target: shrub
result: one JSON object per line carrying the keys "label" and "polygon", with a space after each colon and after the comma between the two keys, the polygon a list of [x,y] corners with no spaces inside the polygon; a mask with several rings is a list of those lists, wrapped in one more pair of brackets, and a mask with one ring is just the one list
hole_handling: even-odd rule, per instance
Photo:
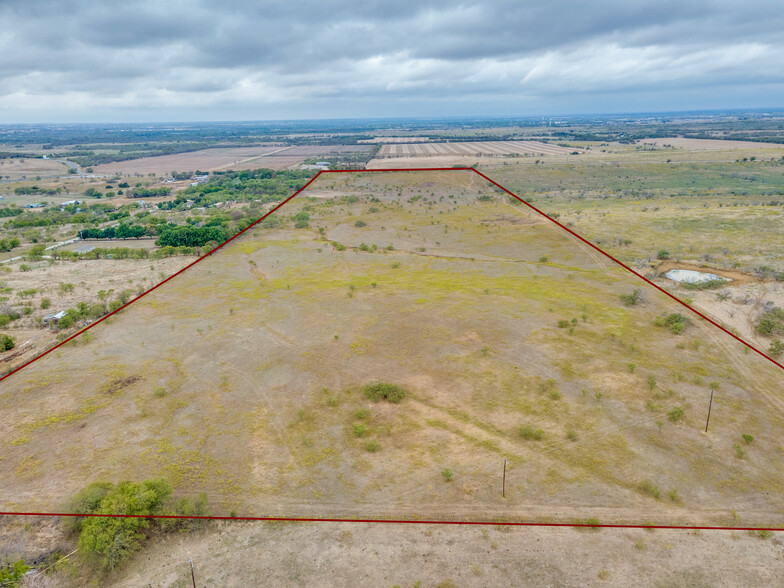
{"label": "shrub", "polygon": [[647,384],[649,388],[651,391],[655,389],[656,385],[656,380],[655,376],[651,375],[648,375],[647,380]]}
{"label": "shrub", "polygon": [[154,393],[155,396],[160,398],[166,396],[166,392],[167,393],[165,388],[161,386],[159,386],[155,388]]}
{"label": "shrub", "polygon": [[548,257],[547,256],[543,256],[539,258],[539,262],[542,263],[546,263],[548,261]]}
{"label": "shrub", "polygon": [[569,429],[571,430],[567,430],[566,435],[567,439],[571,441],[576,441],[578,437],[577,433],[573,430]]}
{"label": "shrub", "polygon": [[365,437],[367,434],[367,428],[365,424],[361,423],[354,423],[352,426],[352,431],[356,437]]}
{"label": "shrub", "polygon": [[0,352],[11,350],[15,347],[15,340],[11,337],[7,335],[3,334],[0,337]]}
{"label": "shrub", "polygon": [[679,313],[673,313],[669,315],[657,317],[654,322],[655,326],[660,327],[668,327],[673,334],[681,334],[685,327],[686,322],[688,319]]}
{"label": "shrub", "polygon": [[683,418],[684,414],[683,408],[679,407],[673,407],[668,413],[668,417],[672,422],[676,422]]}
{"label": "shrub", "polygon": [[444,480],[448,482],[453,480],[454,479],[454,475],[453,471],[449,468],[446,468],[442,470],[441,474]]}
{"label": "shrub", "polygon": [[746,444],[750,444],[753,443],[754,439],[753,435],[747,434],[743,434],[742,437]]}
{"label": "shrub", "polygon": [[529,425],[523,425],[520,429],[520,435],[523,439],[528,440],[540,440],[543,438],[544,432],[542,429],[535,429]]}
{"label": "shrub", "polygon": [[354,413],[354,417],[357,419],[362,420],[369,418],[371,414],[369,410],[365,409],[359,409]]}
{"label": "shrub", "polygon": [[42,309],[46,309],[50,308],[51,304],[51,300],[48,298],[42,298],[41,302],[40,303],[40,308]]}
{"label": "shrub", "polygon": [[625,305],[630,306],[636,305],[637,303],[641,301],[642,295],[642,290],[635,288],[632,292],[628,294],[624,294],[620,295],[620,299]]}
{"label": "shrub", "polygon": [[367,224],[365,221],[361,220],[357,220],[354,226],[359,228],[367,226]]}
{"label": "shrub", "polygon": [[651,481],[646,479],[640,482],[637,488],[642,492],[651,496],[656,499],[660,498],[660,491],[658,487],[654,485]]}
{"label": "shrub", "polygon": [[769,352],[772,356],[777,357],[784,355],[784,344],[781,340],[777,340],[772,342],[769,348]]}
{"label": "shrub", "polygon": [[670,253],[668,250],[662,249],[657,252],[657,259],[664,260],[669,259],[670,257]]}
{"label": "shrub", "polygon": [[363,447],[366,451],[371,452],[377,452],[381,450],[381,445],[378,441],[374,440],[368,440],[364,442]]}
{"label": "shrub", "polygon": [[568,320],[558,320],[557,324],[558,328],[565,328],[569,327],[569,323],[570,324]]}
{"label": "shrub", "polygon": [[762,314],[755,325],[758,332],[764,335],[780,335],[784,334],[784,309],[780,308],[773,308],[773,309]]}
{"label": "shrub", "polygon": [[11,588],[19,586],[29,569],[24,560],[18,560],[6,567],[0,567],[0,586]]}
{"label": "shrub", "polygon": [[628,371],[633,374],[637,366],[633,363],[628,363],[627,365]]}
{"label": "shrub", "polygon": [[733,448],[736,452],[736,456],[740,459],[741,459],[745,458],[746,452],[740,445],[736,443],[737,444],[733,444]]}
{"label": "shrub", "polygon": [[91,484],[77,494],[67,507],[69,513],[79,514],[124,515],[137,515],[139,518],[119,517],[70,517],[66,523],[72,532],[79,532],[78,544],[80,555],[104,570],[112,570],[122,565],[141,545],[151,524],[158,525],[165,530],[189,530],[197,528],[206,523],[202,520],[168,520],[164,522],[152,521],[146,517],[159,514],[173,514],[187,516],[209,516],[206,493],[194,498],[184,497],[172,503],[170,499],[172,488],[164,479],[153,479],[138,483],[126,481],[116,484],[101,482]]}
{"label": "shrub", "polygon": [[676,502],[677,504],[681,500],[679,495],[677,489],[672,489],[667,492],[668,496],[672,502]]}
{"label": "shrub", "polygon": [[387,383],[366,384],[364,391],[367,398],[374,402],[379,402],[382,398],[392,403],[400,403],[404,398],[406,394],[406,390],[398,385]]}

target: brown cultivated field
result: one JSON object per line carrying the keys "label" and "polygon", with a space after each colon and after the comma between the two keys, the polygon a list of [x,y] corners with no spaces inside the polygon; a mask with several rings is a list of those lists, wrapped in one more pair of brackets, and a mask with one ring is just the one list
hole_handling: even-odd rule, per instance
{"label": "brown cultivated field", "polygon": [[287,149],[256,160],[239,163],[223,168],[229,170],[236,170],[262,168],[281,169],[296,167],[306,159],[318,157],[330,157],[346,153],[354,153],[369,152],[372,148],[362,145],[331,145],[327,146],[311,145],[304,145],[291,147]]}
{"label": "brown cultivated field", "polygon": [[406,157],[457,156],[466,157],[489,156],[501,157],[506,156],[525,156],[566,155],[575,150],[551,144],[534,141],[489,141],[487,142],[459,142],[416,144],[397,144],[383,145],[378,154],[378,158]]}
{"label": "brown cultivated field", "polygon": [[373,139],[361,140],[357,143],[367,144],[402,143],[424,143],[430,140],[426,137],[385,137],[376,137]]}
{"label": "brown cultivated field", "polygon": [[745,150],[755,151],[760,149],[767,150],[775,149],[784,150],[784,144],[749,141],[723,140],[713,139],[696,139],[677,137],[667,137],[669,138],[646,139],[639,141],[639,143],[655,145],[659,147],[670,146],[680,150],[695,151],[712,151]]}
{"label": "brown cultivated field", "polygon": [[[3,381],[0,396],[0,506],[7,511],[54,511],[90,481],[167,477],[179,493],[206,492],[216,514],[282,516],[662,524],[782,526],[784,468],[778,440],[784,427],[783,371],[531,211],[513,203],[473,172],[435,172],[325,174],[313,186],[320,196],[331,190],[334,198],[309,199],[307,191],[292,202],[278,227],[251,231],[82,336]],[[364,387],[377,382],[396,384],[408,391],[400,403],[370,400]],[[289,215],[307,206],[310,227],[296,229]],[[716,390],[709,433],[703,432],[710,389]],[[638,288],[645,290],[641,302],[630,306],[620,298]],[[505,497],[500,493],[503,461],[508,460]],[[656,317],[678,317],[679,332]]]}

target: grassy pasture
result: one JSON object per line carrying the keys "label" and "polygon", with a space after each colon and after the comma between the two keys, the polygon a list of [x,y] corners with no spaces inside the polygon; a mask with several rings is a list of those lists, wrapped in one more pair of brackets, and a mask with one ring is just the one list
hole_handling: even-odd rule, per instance
{"label": "grassy pasture", "polygon": [[[784,379],[781,371],[693,315],[681,336],[654,325],[655,317],[684,310],[660,293],[647,289],[644,302],[630,308],[619,297],[644,283],[592,255],[554,225],[513,204],[469,172],[433,173],[329,175],[312,187],[335,197],[297,200],[285,211],[283,227],[253,230],[90,332],[91,338],[63,348],[4,381],[0,397],[0,464],[14,475],[3,480],[2,497],[4,508],[53,510],[86,480],[166,477],[182,492],[207,492],[217,514],[373,517],[518,518],[524,506],[527,520],[570,520],[600,516],[603,522],[718,524],[732,508],[751,524],[777,524],[784,497],[776,439],[784,422],[781,400],[771,393]],[[362,389],[372,382],[393,382],[408,391],[401,403],[369,400]],[[708,435],[702,432],[710,382],[720,383]],[[310,215],[309,228],[294,229],[290,216],[303,209]],[[732,446],[748,432],[756,440],[740,458]],[[500,463],[509,460],[506,498],[499,495]],[[643,481],[663,490],[655,497]],[[662,498],[674,488],[678,502]]]}

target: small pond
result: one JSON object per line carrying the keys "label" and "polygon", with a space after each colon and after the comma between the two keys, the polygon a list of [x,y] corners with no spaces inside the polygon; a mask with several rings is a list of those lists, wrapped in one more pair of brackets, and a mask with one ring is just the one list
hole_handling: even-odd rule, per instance
{"label": "small pond", "polygon": [[719,280],[728,282],[733,280],[711,273],[692,270],[678,269],[672,269],[664,274],[667,278],[680,283],[701,283]]}

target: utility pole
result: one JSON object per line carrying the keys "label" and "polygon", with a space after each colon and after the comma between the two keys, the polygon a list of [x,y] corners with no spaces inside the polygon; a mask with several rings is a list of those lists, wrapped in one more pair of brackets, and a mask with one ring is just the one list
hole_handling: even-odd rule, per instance
{"label": "utility pole", "polygon": [[711,390],[711,394],[709,404],[709,408],[707,416],[706,423],[705,431],[707,434],[708,430],[708,427],[710,416],[712,405],[713,394],[714,392],[712,388]]}
{"label": "utility pole", "polygon": [[505,476],[506,470],[507,460],[508,459],[504,458],[503,472],[502,493],[502,497],[506,498],[505,497]]}
{"label": "utility pole", "polygon": [[193,588],[196,588],[195,578],[193,562],[191,558],[189,561],[191,569],[192,577]]}

